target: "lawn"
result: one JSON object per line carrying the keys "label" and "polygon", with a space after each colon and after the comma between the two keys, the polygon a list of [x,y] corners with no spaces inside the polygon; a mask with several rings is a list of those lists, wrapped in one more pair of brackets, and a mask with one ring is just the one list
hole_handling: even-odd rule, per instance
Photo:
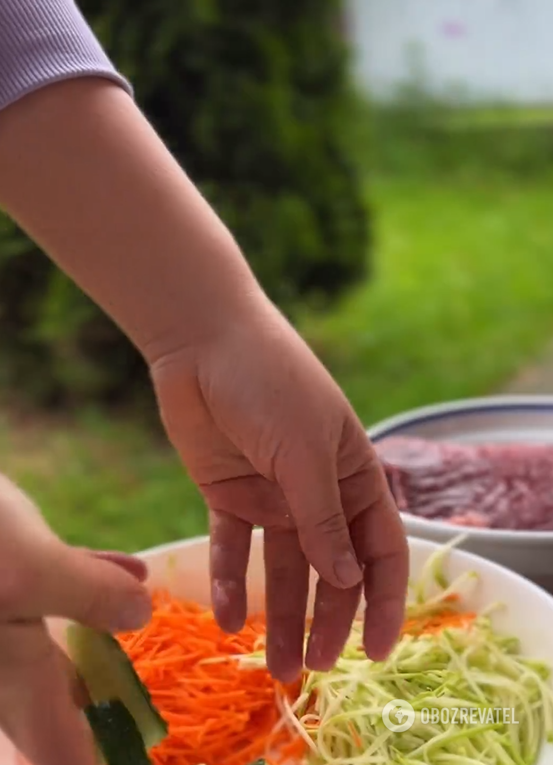
{"label": "lawn", "polygon": [[[304,315],[298,326],[346,390],[358,414],[366,424],[409,407],[460,396],[484,394],[496,390],[547,344],[553,334],[553,181],[545,177],[526,182],[482,174],[479,179],[447,180],[372,179],[371,194],[377,217],[375,275],[328,316]],[[198,493],[185,476],[172,452],[129,423],[86,413],[73,422],[52,421],[31,413],[22,418],[5,407],[0,449],[2,469],[35,496],[53,527],[71,542],[105,548],[135,550],[206,530],[205,514]]]}
{"label": "lawn", "polygon": [[377,255],[375,279],[361,287],[328,317],[307,317],[302,323],[302,331],[342,385],[363,421],[368,424],[409,407],[441,400],[493,392],[546,344],[553,334],[553,220],[550,212],[553,199],[553,180],[546,177],[526,183],[504,177],[487,178],[483,172],[481,179],[420,181],[394,178],[375,182],[374,193],[377,221]]}

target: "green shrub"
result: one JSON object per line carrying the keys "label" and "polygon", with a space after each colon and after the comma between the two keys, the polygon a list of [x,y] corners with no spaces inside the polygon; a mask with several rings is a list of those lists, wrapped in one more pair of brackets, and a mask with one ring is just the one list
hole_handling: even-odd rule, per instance
{"label": "green shrub", "polygon": [[[187,172],[230,226],[268,294],[288,312],[300,300],[326,301],[332,299],[364,274],[369,240],[368,217],[361,184],[349,140],[350,100],[347,51],[339,34],[340,3],[332,0],[105,0],[82,0],[80,5],[119,68],[132,80],[138,102]],[[14,229],[8,226],[0,235],[0,329],[12,359],[37,381],[44,396],[63,395],[70,391],[86,398],[129,392],[129,385],[144,380],[137,372],[137,357],[119,333],[80,292],[63,277]],[[42,373],[33,377],[32,368]]]}

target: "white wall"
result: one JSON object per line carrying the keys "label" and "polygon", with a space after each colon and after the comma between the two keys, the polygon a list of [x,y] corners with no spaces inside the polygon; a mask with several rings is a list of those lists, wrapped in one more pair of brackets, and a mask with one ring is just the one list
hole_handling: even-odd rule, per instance
{"label": "white wall", "polygon": [[414,43],[421,46],[429,79],[428,84],[436,93],[452,93],[452,83],[462,83],[468,90],[472,99],[497,99],[530,103],[553,102],[553,0],[350,0],[350,33],[357,52],[357,71],[359,79],[376,97],[387,98],[399,83],[409,78],[408,49]]}

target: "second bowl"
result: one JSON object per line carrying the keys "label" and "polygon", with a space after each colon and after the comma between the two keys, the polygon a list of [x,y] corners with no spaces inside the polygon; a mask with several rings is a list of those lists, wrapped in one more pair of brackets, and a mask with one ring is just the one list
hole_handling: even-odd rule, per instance
{"label": "second bowl", "polygon": [[[542,443],[553,444],[553,396],[498,396],[475,399],[468,399],[415,409],[380,422],[368,429],[368,435],[375,444],[391,436],[415,437],[429,440],[479,444],[486,443]],[[534,531],[469,528],[464,528],[441,521],[422,518],[408,513],[401,513],[408,535],[443,543],[463,533],[468,535],[463,547],[518,572],[553,592],[553,531]],[[553,496],[553,473],[551,479]]]}

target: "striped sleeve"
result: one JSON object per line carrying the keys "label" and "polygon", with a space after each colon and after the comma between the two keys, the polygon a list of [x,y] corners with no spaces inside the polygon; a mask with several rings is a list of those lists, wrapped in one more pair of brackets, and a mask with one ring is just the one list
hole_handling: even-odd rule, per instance
{"label": "striped sleeve", "polygon": [[86,76],[99,76],[112,80],[132,94],[131,86],[123,76],[118,73],[73,0],[0,0],[0,110],[37,89],[62,80]]}

